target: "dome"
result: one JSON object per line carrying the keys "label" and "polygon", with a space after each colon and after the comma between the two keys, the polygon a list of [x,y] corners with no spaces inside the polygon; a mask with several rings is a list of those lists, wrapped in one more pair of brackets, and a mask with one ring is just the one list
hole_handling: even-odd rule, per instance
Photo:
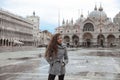
{"label": "dome", "polygon": [[78,23],[84,21],[85,19],[82,13],[81,16],[75,21]]}
{"label": "dome", "polygon": [[107,16],[105,12],[104,12],[102,7],[100,7],[98,11],[95,7],[94,11],[93,11],[87,16],[93,19],[98,19],[96,20],[102,19],[103,20],[107,19]]}
{"label": "dome", "polygon": [[100,19],[105,20],[107,17],[106,13],[103,11],[92,11],[89,15],[90,18],[96,19]]}
{"label": "dome", "polygon": [[115,18],[120,18],[120,12],[117,14],[116,14]]}
{"label": "dome", "polygon": [[113,20],[114,22],[115,23],[120,25],[120,12],[117,14],[116,15]]}
{"label": "dome", "polygon": [[92,11],[89,15],[90,18],[99,18],[99,11]]}

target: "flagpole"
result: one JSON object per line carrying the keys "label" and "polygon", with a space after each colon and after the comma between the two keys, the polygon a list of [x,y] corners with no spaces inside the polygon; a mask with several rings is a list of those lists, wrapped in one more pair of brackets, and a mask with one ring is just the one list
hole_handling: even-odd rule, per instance
{"label": "flagpole", "polygon": [[60,25],[60,9],[58,9],[58,28]]}
{"label": "flagpole", "polygon": [[80,9],[78,9],[78,19],[80,16]]}

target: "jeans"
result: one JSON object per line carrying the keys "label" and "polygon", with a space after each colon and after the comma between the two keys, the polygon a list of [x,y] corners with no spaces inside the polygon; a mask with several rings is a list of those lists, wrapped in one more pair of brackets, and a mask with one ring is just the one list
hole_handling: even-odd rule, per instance
{"label": "jeans", "polygon": [[[49,80],[54,80],[56,76],[57,75],[49,74],[48,79]],[[58,78],[60,80],[64,80],[64,73],[63,75],[59,75]]]}

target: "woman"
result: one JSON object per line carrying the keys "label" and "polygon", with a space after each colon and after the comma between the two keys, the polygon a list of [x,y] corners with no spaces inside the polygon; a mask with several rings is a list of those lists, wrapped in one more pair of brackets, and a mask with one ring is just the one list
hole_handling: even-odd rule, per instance
{"label": "woman", "polygon": [[58,33],[54,35],[51,40],[47,48],[45,53],[45,57],[47,61],[50,65],[49,72],[48,80],[54,80],[57,74],[59,79],[60,80],[64,80],[65,72],[65,66],[68,62],[68,57],[66,47],[62,45],[62,38],[61,34]]}

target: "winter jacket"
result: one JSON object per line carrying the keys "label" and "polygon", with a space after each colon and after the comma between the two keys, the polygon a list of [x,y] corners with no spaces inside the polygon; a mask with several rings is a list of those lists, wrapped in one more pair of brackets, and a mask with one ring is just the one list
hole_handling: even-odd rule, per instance
{"label": "winter jacket", "polygon": [[[47,57],[46,59],[47,61],[50,65],[49,70],[49,74],[58,75],[66,74],[65,73],[65,67],[68,62],[68,58],[67,51],[66,47],[62,45],[58,45],[58,49],[57,56],[54,58],[50,57],[49,60]],[[63,64],[64,64],[64,65],[63,66]]]}

